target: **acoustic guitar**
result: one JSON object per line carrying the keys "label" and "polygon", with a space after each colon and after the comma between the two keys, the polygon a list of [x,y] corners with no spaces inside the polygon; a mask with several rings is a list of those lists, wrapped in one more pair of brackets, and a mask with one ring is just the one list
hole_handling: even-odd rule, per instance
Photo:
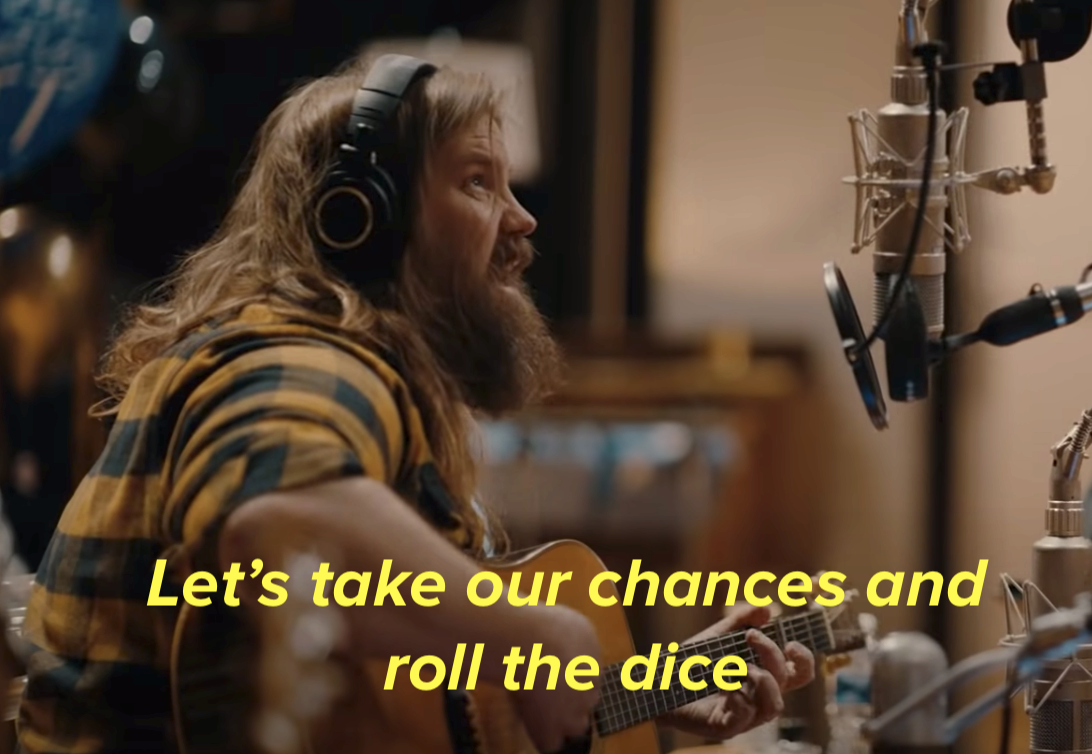
{"label": "acoustic guitar", "polygon": [[[529,740],[507,689],[479,682],[473,690],[448,689],[446,681],[430,692],[413,688],[406,665],[400,668],[392,689],[384,690],[388,667],[387,660],[355,666],[326,657],[338,638],[338,611],[298,602],[267,609],[277,617],[265,637],[249,634],[225,608],[184,606],[177,626],[172,661],[175,734],[182,754],[519,754],[556,754],[537,751]],[[560,585],[555,601],[583,613],[595,626],[601,645],[600,701],[590,738],[572,745],[564,754],[661,754],[655,719],[719,690],[713,682],[713,669],[720,658],[734,655],[760,666],[741,629],[714,639],[680,646],[670,684],[661,689],[661,673],[666,652],[662,650],[653,690],[630,691],[621,685],[621,665],[636,653],[620,595],[611,581],[601,583],[600,596],[617,598],[613,607],[601,607],[590,601],[589,588],[595,576],[607,570],[595,553],[579,542],[565,540],[480,565],[509,583],[517,572],[528,585],[536,573],[571,572],[572,578]],[[760,629],[780,646],[796,640],[820,658],[864,647],[864,637],[851,610],[852,592],[847,592],[846,600],[833,609],[815,605],[803,612],[782,617]],[[683,687],[677,673],[685,657],[703,655],[712,662],[689,670],[690,680],[708,682],[700,692]],[[301,580],[309,581],[318,559],[298,563]],[[543,664],[535,683],[547,683],[550,670]],[[465,680],[472,653],[468,647],[461,677]],[[563,667],[557,683],[565,683]],[[638,668],[633,680],[644,677]]]}

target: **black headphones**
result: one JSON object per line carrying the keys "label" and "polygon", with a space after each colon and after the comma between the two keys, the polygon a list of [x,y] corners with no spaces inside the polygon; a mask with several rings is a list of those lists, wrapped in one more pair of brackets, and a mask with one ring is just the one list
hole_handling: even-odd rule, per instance
{"label": "black headphones", "polygon": [[336,151],[336,163],[318,193],[314,208],[314,227],[316,242],[322,256],[346,277],[348,282],[361,286],[392,280],[398,270],[402,241],[403,204],[392,153],[394,114],[407,91],[415,82],[437,70],[433,64],[407,55],[386,54],[376,60],[355,96],[346,136]]}

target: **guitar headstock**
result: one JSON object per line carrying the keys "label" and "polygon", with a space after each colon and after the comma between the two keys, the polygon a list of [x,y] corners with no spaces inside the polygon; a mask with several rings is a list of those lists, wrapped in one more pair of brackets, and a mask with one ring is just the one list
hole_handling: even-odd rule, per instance
{"label": "guitar headstock", "polygon": [[[850,585],[841,585],[842,598],[837,604],[829,605],[830,599],[834,594],[821,586],[822,571],[812,577],[815,588],[812,599],[804,609],[814,615],[821,615],[826,636],[825,648],[816,659],[828,674],[849,664],[851,660],[848,653],[868,647],[871,632],[862,618],[871,616],[864,616],[858,611],[856,602],[859,598],[859,591]],[[827,604],[821,604],[816,600],[821,596]]]}
{"label": "guitar headstock", "polygon": [[[812,576],[813,586],[812,597],[807,603],[787,609],[787,620],[805,620],[807,625],[804,630],[808,635],[808,644],[817,655],[817,660],[831,668],[849,661],[845,654],[868,646],[871,631],[863,619],[872,617],[858,613],[856,605],[859,593],[854,587],[841,585],[833,591],[822,586],[822,572]],[[838,597],[837,592],[842,592],[836,604],[831,604],[832,598]]]}

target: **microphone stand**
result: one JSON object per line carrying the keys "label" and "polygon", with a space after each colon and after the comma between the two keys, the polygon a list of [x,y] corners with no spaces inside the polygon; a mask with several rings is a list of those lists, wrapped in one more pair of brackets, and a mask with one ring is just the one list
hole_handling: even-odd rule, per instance
{"label": "microphone stand", "polygon": [[1026,639],[1021,644],[1004,646],[979,653],[960,662],[889,709],[861,726],[861,734],[870,741],[880,740],[883,733],[923,705],[951,691],[968,680],[1004,667],[1012,667],[1010,676],[1005,683],[982,695],[945,721],[943,745],[951,745],[968,729],[994,709],[1005,704],[1018,689],[1041,673],[1048,663],[1068,656],[1079,646],[1092,640],[1092,597],[1082,593],[1076,607],[1043,616],[1035,622]]}
{"label": "microphone stand", "polygon": [[[1049,732],[1081,719],[1079,706],[1088,696],[1086,687],[1075,690],[1073,684],[1085,684],[1090,675],[1088,650],[1092,637],[1092,595],[1088,591],[1087,575],[1092,567],[1092,550],[1082,536],[1080,469],[1092,437],[1092,409],[1086,409],[1062,439],[1052,446],[1044,537],[1034,544],[1032,561],[1035,580],[1018,585],[1006,573],[1001,576],[1007,599],[1015,606],[1015,593],[1022,594],[1022,630],[1015,632],[1006,611],[1006,632],[998,648],[977,654],[947,671],[929,670],[921,651],[908,650],[895,641],[884,680],[897,679],[885,686],[889,704],[876,706],[877,716],[861,726],[861,734],[875,744],[873,751],[882,754],[908,746],[907,733],[911,732],[920,753],[951,745],[965,731],[997,706],[1005,712],[1004,732],[1007,739],[1009,728],[1009,702],[1020,690],[1027,690],[1025,709],[1031,716],[1032,754],[1053,751],[1086,751],[1086,746],[1058,744]],[[949,718],[940,696],[965,681],[1003,666],[1007,668],[1006,681]],[[1038,713],[1049,698],[1056,709]],[[920,685],[907,686],[906,678],[925,679]],[[928,746],[923,750],[921,738],[927,738]],[[1047,748],[1037,742],[1051,740]],[[1067,712],[1059,712],[1064,705],[1072,708]],[[931,703],[932,710],[921,709]]]}

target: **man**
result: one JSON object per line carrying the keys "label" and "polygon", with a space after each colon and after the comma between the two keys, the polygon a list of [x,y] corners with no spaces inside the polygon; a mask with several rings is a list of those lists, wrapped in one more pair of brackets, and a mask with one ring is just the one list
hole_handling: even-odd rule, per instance
{"label": "man", "polygon": [[[537,643],[564,663],[583,654],[599,659],[598,637],[585,617],[561,606],[511,607],[504,598],[488,609],[469,604],[464,595],[478,563],[503,536],[474,505],[475,467],[468,444],[472,411],[495,415],[516,410],[548,393],[559,375],[559,351],[520,281],[534,254],[528,240],[536,224],[510,192],[501,100],[484,78],[442,69],[412,85],[400,106],[385,157],[407,197],[396,275],[391,281],[348,280],[337,260],[317,252],[315,197],[324,184],[368,63],[355,59],[340,71],[296,89],[272,114],[258,136],[250,173],[216,237],[186,258],[157,303],[136,309],[109,353],[101,383],[116,400],[103,411],[114,421],[106,449],[68,506],[39,573],[25,627],[34,647],[18,723],[21,748],[28,752],[113,752],[172,748],[168,668],[179,607],[148,604],[153,572],[160,557],[171,563],[160,594],[178,596],[185,575],[202,569],[220,575],[236,563],[274,570],[285,534],[320,545],[332,571],[379,572],[386,558],[400,571],[441,573],[445,588],[439,606],[330,607],[349,629],[338,651],[359,660],[428,654],[451,659],[458,643],[485,643],[481,682],[503,683],[507,649]],[[813,679],[813,659],[795,643],[782,652],[756,631],[751,634],[762,668],[750,668],[745,692],[709,696],[660,721],[712,737],[726,738],[777,715],[782,693]],[[586,732],[600,692],[539,685],[512,695],[534,744],[545,753]],[[278,609],[257,607],[261,577],[243,580],[237,593],[258,623],[273,621]],[[712,636],[741,621],[762,622],[767,613],[755,610],[706,631]]]}

